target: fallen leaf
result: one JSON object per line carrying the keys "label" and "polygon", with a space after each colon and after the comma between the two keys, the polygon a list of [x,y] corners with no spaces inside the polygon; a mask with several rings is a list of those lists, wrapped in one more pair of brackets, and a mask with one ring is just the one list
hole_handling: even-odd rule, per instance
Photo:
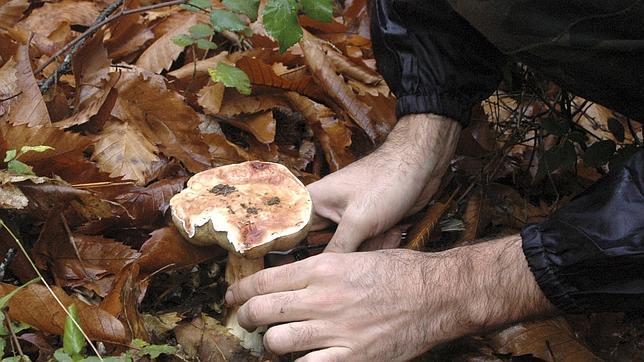
{"label": "fallen leaf", "polygon": [[242,114],[252,114],[269,110],[282,107],[289,107],[289,103],[282,97],[272,94],[268,94],[253,96],[244,96],[236,92],[226,92],[224,98],[222,106],[220,110],[219,115],[227,117],[233,117]]}
{"label": "fallen leaf", "polygon": [[0,29],[5,29],[13,27],[23,16],[24,11],[29,7],[29,0],[2,0],[0,3]]}
{"label": "fallen leaf", "polygon": [[331,62],[327,58],[319,40],[307,32],[305,32],[301,45],[307,64],[316,79],[328,94],[351,118],[367,135],[373,143],[379,143],[389,131],[388,127],[384,128],[369,116],[371,109],[368,105],[358,99],[350,88],[336,72]]}
{"label": "fallen leaf", "polygon": [[259,113],[242,117],[230,118],[218,118],[222,123],[226,123],[248,132],[255,136],[258,141],[262,143],[267,144],[274,142],[276,129],[276,122],[272,111],[265,111]]}
{"label": "fallen leaf", "polygon": [[433,232],[442,217],[451,205],[451,200],[445,203],[438,201],[433,204],[429,207],[420,221],[409,230],[408,235],[408,242],[406,248],[413,250],[422,251],[426,245],[432,232]]}
{"label": "fallen leaf", "polygon": [[362,83],[373,86],[381,83],[385,83],[383,78],[377,74],[354,63],[348,58],[333,49],[329,45],[322,48],[336,71]]}
{"label": "fallen leaf", "polygon": [[547,320],[521,323],[510,327],[488,337],[497,353],[510,354],[514,356],[521,356],[530,355],[545,361],[602,361],[593,354],[575,335],[568,323],[563,317],[559,317]]}
{"label": "fallen leaf", "polygon": [[93,23],[98,16],[99,10],[94,2],[86,1],[74,1],[65,0],[55,3],[45,3],[42,7],[34,9],[28,17],[23,21],[27,28],[45,37],[49,37],[58,29],[62,26],[66,28],[74,24],[89,26]]}
{"label": "fallen leaf", "polygon": [[5,79],[0,85],[3,99],[9,97],[14,97],[2,103],[2,107],[5,109],[4,113],[0,118],[9,123],[15,125],[21,125],[25,124],[30,127],[47,125],[51,124],[49,114],[45,103],[33,73],[29,59],[28,48],[26,45],[22,45],[17,48],[14,60],[6,63],[0,70],[0,79]]}
{"label": "fallen leaf", "polygon": [[173,38],[179,35],[187,33],[189,28],[197,23],[198,17],[194,15],[185,16],[185,13],[177,13],[172,16],[181,16],[181,22],[175,27],[171,29],[157,40],[143,52],[135,64],[140,67],[156,73],[160,73],[164,70],[168,70],[172,64],[185,49],[177,45],[173,42]]}
{"label": "fallen leaf", "polygon": [[170,198],[179,192],[183,189],[187,178],[183,177],[171,178],[163,179],[143,188],[137,188],[120,195],[116,197],[116,201],[122,204],[128,211],[130,215],[134,218],[134,222],[137,226],[145,228],[146,227],[159,226],[164,220],[163,216],[168,208]]}
{"label": "fallen leaf", "polygon": [[[61,335],[64,329],[66,314],[56,301],[54,297],[45,286],[38,284],[32,284],[18,292],[10,299],[8,313],[10,317],[14,320],[26,323],[35,328],[44,332]],[[66,308],[73,303],[77,306],[81,326],[91,339],[95,340],[125,344],[130,343],[130,338],[121,322],[108,313],[95,306],[89,305],[82,301],[69,296],[60,288],[53,286],[54,293],[61,301]],[[0,283],[0,294],[5,295],[17,288],[12,285]]]}
{"label": "fallen leaf", "polygon": [[184,319],[176,312],[168,312],[160,315],[142,314],[142,317],[145,324],[145,329],[156,338],[160,338],[166,333],[176,328],[179,322],[180,322]]}
{"label": "fallen leaf", "polygon": [[224,95],[225,87],[222,83],[217,82],[217,83],[210,82],[200,90],[198,94],[198,104],[205,109],[206,114],[217,114],[221,109],[223,99]]}
{"label": "fallen leaf", "polygon": [[320,144],[323,150],[331,172],[334,172],[342,168],[355,161],[356,157],[350,152],[349,147],[351,144],[351,132],[347,126],[341,120],[337,119],[332,110],[325,106],[293,92],[288,92],[287,97],[295,109],[301,113],[312,128],[316,139]]}
{"label": "fallen leaf", "polygon": [[190,107],[185,103],[183,97],[166,87],[163,77],[140,70],[128,73],[123,73],[116,87],[119,93],[112,115],[124,121],[134,123],[144,136],[167,156],[174,157],[183,163],[188,170],[195,173],[210,168],[212,164],[208,148],[198,131],[198,127],[201,122],[200,116]]}
{"label": "fallen leaf", "polygon": [[171,227],[167,227],[156,230],[151,233],[151,237],[144,243],[140,250],[141,255],[137,262],[143,272],[152,273],[162,270],[173,270],[195,265],[211,259],[222,258],[226,255],[226,251],[218,246],[202,247],[193,245],[184,240],[177,230]]}
{"label": "fallen leaf", "polygon": [[[155,35],[146,25],[142,23],[142,13],[137,13],[122,17],[108,25],[110,37],[104,42],[111,59],[119,59],[129,56],[142,48],[147,41],[154,39]],[[129,0],[124,2],[124,7],[130,9],[140,7],[139,0]]]}
{"label": "fallen leaf", "polygon": [[203,361],[224,361],[257,362],[264,359],[252,356],[249,351],[241,347],[238,338],[229,333],[226,327],[222,326],[218,321],[211,317],[203,314],[189,322],[182,323],[175,328],[175,333],[178,343],[182,346],[185,353],[191,358]]}
{"label": "fallen leaf", "polygon": [[158,148],[145,138],[142,132],[132,123],[115,120],[105,125],[104,130],[96,138],[96,142],[92,158],[97,161],[99,167],[102,171],[109,172],[111,177],[122,177],[125,179],[134,181],[140,185],[146,184],[155,177],[155,172],[160,159],[156,154],[158,153]]}
{"label": "fallen leaf", "polygon": [[279,76],[274,72],[273,68],[260,59],[252,57],[243,57],[237,61],[236,66],[247,73],[253,85],[258,85],[293,91],[307,96],[311,98],[320,100],[324,98],[312,77],[305,75],[296,80],[287,79]]}
{"label": "fallen leaf", "polygon": [[186,64],[178,69],[168,73],[167,75],[181,80],[185,80],[194,76],[208,76],[208,69],[216,67],[221,61],[227,61],[228,53],[226,52],[222,52],[214,56],[203,60],[196,61],[196,65],[194,62]]}

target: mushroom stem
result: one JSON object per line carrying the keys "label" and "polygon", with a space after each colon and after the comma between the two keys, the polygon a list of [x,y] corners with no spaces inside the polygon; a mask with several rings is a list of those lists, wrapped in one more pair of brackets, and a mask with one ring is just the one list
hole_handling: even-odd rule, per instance
{"label": "mushroom stem", "polygon": [[[260,356],[263,352],[263,333],[266,328],[259,328],[252,332],[248,332],[239,325],[237,319],[237,313],[238,307],[235,306],[228,309],[225,321],[225,325],[229,330],[229,332],[239,338],[241,346]],[[242,279],[262,269],[264,265],[263,257],[255,258],[246,258],[229,252],[225,275],[225,279],[229,286]]]}

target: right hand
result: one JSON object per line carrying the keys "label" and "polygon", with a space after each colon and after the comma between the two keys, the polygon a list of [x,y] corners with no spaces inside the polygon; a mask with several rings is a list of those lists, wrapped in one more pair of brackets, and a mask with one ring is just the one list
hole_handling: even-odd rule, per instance
{"label": "right hand", "polygon": [[429,201],[436,191],[451,159],[458,139],[460,127],[455,121],[432,115],[410,115],[402,118],[391,133],[383,145],[371,154],[336,172],[308,186],[313,202],[315,212],[313,230],[325,229],[332,223],[338,224],[337,230],[325,251],[338,252],[348,252],[357,250],[363,241],[369,239],[367,249],[386,248],[396,247],[400,239],[400,230],[390,228],[406,215],[418,211]]}

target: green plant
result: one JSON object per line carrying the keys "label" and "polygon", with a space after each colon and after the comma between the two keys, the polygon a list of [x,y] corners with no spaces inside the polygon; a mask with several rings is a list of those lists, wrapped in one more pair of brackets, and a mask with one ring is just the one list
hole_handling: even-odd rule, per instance
{"label": "green plant", "polygon": [[176,352],[176,348],[168,345],[155,345],[139,339],[134,339],[130,344],[131,348],[119,356],[101,357],[93,356],[85,357],[83,353],[86,345],[86,341],[79,327],[80,323],[76,306],[73,304],[68,307],[69,314],[66,319],[63,337],[63,347],[55,351],[54,356],[55,360],[62,362],[96,362],[100,361],[117,362],[129,362],[143,358],[148,357],[153,360],[157,358],[162,354],[172,354]]}
{"label": "green plant", "polygon": [[[259,0],[223,0],[222,3],[227,9],[214,9],[211,0],[191,0],[181,6],[185,9],[196,12],[206,12],[210,14],[209,23],[200,23],[190,27],[188,34],[183,34],[173,38],[173,42],[181,47],[194,46],[200,49],[209,50],[218,48],[211,38],[218,32],[229,31],[239,35],[241,39],[251,35],[251,31],[240,15],[247,17],[251,22],[258,19]],[[298,14],[301,12],[316,20],[324,22],[331,22],[333,13],[333,0],[269,0],[266,5],[262,17],[263,25],[267,33],[277,41],[281,52],[284,52],[302,38],[303,32],[298,20]],[[222,83],[227,87],[233,87],[243,94],[248,95],[251,91],[249,78],[244,72],[232,66],[219,63],[218,67],[209,71],[213,81]]]}
{"label": "green plant", "polygon": [[18,160],[18,158],[26,153],[31,152],[37,152],[41,153],[49,150],[53,150],[53,148],[48,146],[38,145],[40,146],[25,146],[21,147],[19,151],[15,149],[11,149],[7,150],[5,156],[4,160],[7,164],[7,170],[17,174],[30,175],[34,175],[32,167]]}

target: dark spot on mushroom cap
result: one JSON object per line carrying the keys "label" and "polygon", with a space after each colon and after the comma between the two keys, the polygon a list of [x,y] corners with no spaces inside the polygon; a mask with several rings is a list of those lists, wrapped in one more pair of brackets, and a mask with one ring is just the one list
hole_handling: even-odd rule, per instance
{"label": "dark spot on mushroom cap", "polygon": [[226,184],[218,184],[213,187],[210,191],[212,193],[216,195],[221,195],[226,196],[237,191],[236,187]]}
{"label": "dark spot on mushroom cap", "polygon": [[265,202],[267,204],[265,205],[271,206],[280,204],[281,201],[279,197],[276,196],[269,199]]}

